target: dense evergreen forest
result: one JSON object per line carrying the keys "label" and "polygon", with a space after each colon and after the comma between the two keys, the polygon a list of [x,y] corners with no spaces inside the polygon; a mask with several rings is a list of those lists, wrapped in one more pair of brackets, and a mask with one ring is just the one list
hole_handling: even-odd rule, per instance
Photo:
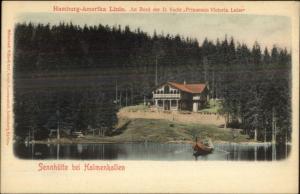
{"label": "dense evergreen forest", "polygon": [[168,81],[195,83],[200,82],[205,82],[209,84],[211,98],[222,99],[222,109],[220,113],[225,115],[230,126],[240,128],[253,137],[256,129],[258,139],[270,141],[272,134],[272,126],[276,125],[279,140],[290,138],[291,128],[291,55],[285,48],[261,48],[257,41],[250,49],[248,45],[236,41],[233,37],[228,37],[224,34],[224,39],[210,40],[206,39],[200,44],[196,39],[179,35],[154,33],[150,35],[139,29],[133,29],[129,27],[101,25],[80,27],[71,23],[62,23],[58,25],[23,23],[17,23],[15,28],[14,77],[15,82],[14,91],[15,103],[14,107],[16,136],[26,137],[30,129],[34,131],[36,138],[46,137],[48,133],[47,129],[57,127],[57,122],[63,127],[84,130],[91,128],[107,127],[106,135],[109,135],[111,127],[117,122],[116,113],[118,108],[116,102],[121,106],[141,103],[145,97],[151,100],[151,92],[155,85],[155,73],[157,64],[158,84]]}

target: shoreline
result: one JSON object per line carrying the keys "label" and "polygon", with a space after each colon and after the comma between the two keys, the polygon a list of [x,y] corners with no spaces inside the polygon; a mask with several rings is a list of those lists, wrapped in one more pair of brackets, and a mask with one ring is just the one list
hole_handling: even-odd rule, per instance
{"label": "shoreline", "polygon": [[[66,144],[137,144],[148,143],[171,144],[195,144],[194,136],[205,138],[209,137],[214,144],[238,144],[242,145],[261,144],[269,144],[272,142],[265,142],[255,141],[247,136],[236,132],[237,131],[232,132],[229,128],[225,129],[214,125],[196,123],[187,123],[169,120],[163,116],[161,119],[153,118],[129,118],[124,115],[119,113],[124,111],[119,111],[118,118],[118,124],[115,131],[120,132],[120,134],[112,134],[112,136],[93,136],[87,133],[85,136],[81,137],[64,136],[59,139],[55,137],[39,140],[33,140],[25,142],[22,140],[16,141],[16,143],[35,144],[45,144],[49,145]],[[125,125],[126,129],[123,129]]]}
{"label": "shoreline", "polygon": [[[49,144],[53,145],[62,144],[60,145],[69,144],[132,144],[151,143],[170,144],[192,144],[195,142],[191,140],[174,140],[162,142],[158,141],[131,141],[103,140],[96,141],[85,139],[79,139],[77,138],[71,139],[64,138],[58,141],[56,140],[47,141],[49,140],[42,140],[32,141],[28,143],[31,144]],[[214,144],[233,144],[246,145],[250,145],[255,144],[255,145],[259,144],[264,145],[273,144],[270,142],[250,141],[240,142],[236,142],[217,140],[212,140]],[[15,142],[18,143],[27,143],[25,142],[19,141],[21,142]]]}

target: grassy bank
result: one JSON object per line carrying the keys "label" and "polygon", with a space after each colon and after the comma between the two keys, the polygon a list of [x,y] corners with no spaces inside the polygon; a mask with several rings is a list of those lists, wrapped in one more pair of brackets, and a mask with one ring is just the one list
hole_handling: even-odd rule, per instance
{"label": "grassy bank", "polygon": [[[218,128],[217,126],[212,125],[190,124],[180,123],[159,119],[144,119],[140,118],[134,119],[120,118],[118,127],[111,136],[103,137],[88,135],[82,138],[68,139],[69,138],[61,139],[60,143],[115,143],[138,142],[158,142],[162,143],[179,142],[193,142],[196,136],[202,139],[209,137],[215,142],[218,141],[243,142],[248,142],[248,136],[233,131],[229,129]],[[41,141],[37,143],[59,143],[54,139],[49,142]]]}
{"label": "grassy bank", "polygon": [[[129,120],[129,123],[123,133],[118,135],[111,138],[122,141],[150,141],[159,142],[182,141],[193,141],[196,136],[201,138],[205,138],[209,137],[214,141],[221,141],[244,142],[249,141],[247,136],[233,131],[229,129],[218,128],[218,127],[214,125],[194,124],[179,123],[160,119],[144,119],[139,118],[135,119]],[[125,122],[127,119],[122,119],[124,120],[120,122]]]}

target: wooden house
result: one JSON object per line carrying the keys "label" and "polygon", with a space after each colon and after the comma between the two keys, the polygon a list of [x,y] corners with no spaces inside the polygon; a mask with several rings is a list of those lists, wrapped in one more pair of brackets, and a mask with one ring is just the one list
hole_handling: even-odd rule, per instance
{"label": "wooden house", "polygon": [[173,111],[184,110],[196,112],[200,109],[204,108],[207,103],[209,99],[209,94],[207,84],[199,84],[201,83],[194,84],[180,83],[170,82],[162,84],[152,91],[153,99],[155,106],[158,110],[168,110]]}

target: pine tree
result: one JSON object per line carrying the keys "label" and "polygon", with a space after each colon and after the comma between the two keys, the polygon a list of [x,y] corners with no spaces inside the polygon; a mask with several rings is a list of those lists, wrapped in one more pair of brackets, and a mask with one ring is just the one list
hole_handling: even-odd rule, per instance
{"label": "pine tree", "polygon": [[265,67],[269,66],[269,65],[271,62],[271,56],[270,55],[267,47],[265,47],[263,58],[263,62],[265,66]]}

